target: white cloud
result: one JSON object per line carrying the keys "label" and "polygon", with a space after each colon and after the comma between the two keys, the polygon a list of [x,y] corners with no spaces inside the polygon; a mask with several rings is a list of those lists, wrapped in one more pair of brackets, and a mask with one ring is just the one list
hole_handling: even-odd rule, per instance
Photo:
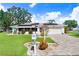
{"label": "white cloud", "polygon": [[70,17],[61,17],[59,18],[59,22],[60,24],[64,23],[65,20],[74,20]]}
{"label": "white cloud", "polygon": [[49,22],[47,21],[53,19],[56,20],[59,16],[60,14],[61,16],[61,12],[49,12],[45,14],[46,15],[41,16],[42,21],[45,22]]}
{"label": "white cloud", "polygon": [[32,9],[36,4],[37,3],[33,3],[29,5]]}
{"label": "white cloud", "polygon": [[61,16],[61,12],[48,12],[42,15],[36,14],[38,15],[33,15],[32,18],[32,22],[34,22],[45,23],[49,21],[47,20],[53,19],[57,20],[55,19],[59,17],[60,14]]}
{"label": "white cloud", "polygon": [[74,8],[73,7],[72,13],[71,13],[66,17],[59,16],[61,15],[61,12],[48,12],[42,15],[33,15],[33,19],[32,17],[33,22],[37,22],[42,23],[46,22],[51,19],[57,20],[56,21],[56,22],[61,24],[66,20],[71,20],[75,19],[78,23],[79,25],[79,6],[78,6]]}
{"label": "white cloud", "polygon": [[70,16],[74,18],[79,19],[79,6],[77,7],[75,7],[72,12]]}
{"label": "white cloud", "polygon": [[6,11],[5,7],[1,4],[0,5],[0,11],[1,9],[5,11]]}
{"label": "white cloud", "polygon": [[60,22],[58,23],[62,23],[66,20],[71,20],[75,19],[78,23],[79,25],[79,6],[78,6],[74,8],[73,7],[72,13],[71,13],[66,17],[62,17],[58,18],[60,19]]}
{"label": "white cloud", "polygon": [[73,9],[73,10],[71,14],[70,13],[71,18],[77,20],[77,21],[79,25],[79,6],[78,6],[74,8]]}
{"label": "white cloud", "polygon": [[32,20],[31,18],[32,22],[33,23],[38,23],[39,22],[37,16],[38,15],[32,15]]}

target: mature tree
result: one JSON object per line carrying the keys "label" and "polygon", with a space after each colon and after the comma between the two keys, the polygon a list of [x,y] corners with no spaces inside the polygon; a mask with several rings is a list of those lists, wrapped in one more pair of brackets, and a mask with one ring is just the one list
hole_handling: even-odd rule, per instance
{"label": "mature tree", "polygon": [[3,16],[2,26],[3,26],[5,31],[8,31],[9,29],[9,27],[12,23],[12,15],[10,13],[4,12],[4,18]]}
{"label": "mature tree", "polygon": [[11,17],[13,16],[9,13],[5,12],[2,10],[0,10],[0,26],[4,28],[5,32],[6,31],[8,30],[10,25],[11,25],[12,21]]}
{"label": "mature tree", "polygon": [[70,30],[71,30],[76,27],[78,26],[76,25],[78,25],[76,20],[67,20],[63,23],[68,26]]}
{"label": "mature tree", "polygon": [[7,12],[12,14],[12,16],[13,22],[11,23],[15,24],[19,25],[17,24],[23,24],[29,22],[31,22],[31,14],[26,10],[22,8],[13,6],[13,7],[7,9]]}
{"label": "mature tree", "polygon": [[17,7],[13,6],[13,7],[7,9],[7,11],[5,12],[2,10],[0,10],[0,27],[3,27],[6,32],[9,28],[9,26],[14,25],[25,24],[23,23],[29,22],[27,23],[31,22],[31,14],[26,10],[19,7]]}
{"label": "mature tree", "polygon": [[1,22],[3,19],[4,12],[1,8],[0,13],[0,28],[2,25],[1,24],[3,23]]}

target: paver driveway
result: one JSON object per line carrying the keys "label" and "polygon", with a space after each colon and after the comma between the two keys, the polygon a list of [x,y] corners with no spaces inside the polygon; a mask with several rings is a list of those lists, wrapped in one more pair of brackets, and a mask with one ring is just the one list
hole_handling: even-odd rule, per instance
{"label": "paver driveway", "polygon": [[53,37],[53,40],[59,44],[59,45],[55,51],[54,49],[54,53],[51,55],[70,55],[68,56],[73,55],[79,55],[79,38],[75,38],[67,35],[66,34],[60,35],[61,34],[56,34],[54,35],[49,35],[52,39]]}

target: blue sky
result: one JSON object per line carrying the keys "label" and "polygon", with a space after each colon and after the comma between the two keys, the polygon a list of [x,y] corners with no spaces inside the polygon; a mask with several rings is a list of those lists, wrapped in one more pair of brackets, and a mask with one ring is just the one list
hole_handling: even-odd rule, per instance
{"label": "blue sky", "polygon": [[14,5],[22,8],[29,9],[27,10],[33,14],[43,14],[47,12],[55,11],[59,11],[63,13],[62,14],[66,15],[72,12],[72,9],[77,6],[79,5],[76,3],[40,3],[36,4],[32,9],[30,6],[31,3],[4,3],[2,4],[6,9],[12,7]]}
{"label": "blue sky", "polygon": [[[33,15],[33,19],[32,19],[33,21],[36,20],[38,23],[39,21],[44,20],[44,21],[48,21],[44,19],[44,17],[47,19],[49,18],[49,19],[54,19],[59,22],[59,19],[69,18],[68,19],[75,19],[75,17],[78,18],[78,17],[74,16],[74,18],[70,15],[77,12],[76,11],[74,11],[75,8],[79,9],[77,7],[79,7],[79,4],[76,3],[37,3],[37,4],[36,3],[2,3],[2,4],[0,4],[1,7],[3,7],[4,10],[6,10],[8,8],[12,7],[14,5],[18,7],[25,8],[25,9],[28,9],[28,11]],[[60,22],[63,22],[64,20],[60,20]],[[51,17],[50,15],[52,15]],[[78,21],[78,19],[77,20]],[[77,11],[78,11],[78,10]],[[54,15],[55,14],[55,15]],[[79,16],[79,15],[78,15]],[[47,17],[46,17],[47,16]],[[54,16],[55,16],[55,17]],[[49,17],[50,17],[50,18]]]}

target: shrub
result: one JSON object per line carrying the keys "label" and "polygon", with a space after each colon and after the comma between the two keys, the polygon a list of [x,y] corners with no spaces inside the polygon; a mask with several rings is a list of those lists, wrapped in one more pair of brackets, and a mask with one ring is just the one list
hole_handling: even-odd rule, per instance
{"label": "shrub", "polygon": [[25,32],[25,29],[22,29],[22,34],[26,33]]}
{"label": "shrub", "polygon": [[29,32],[29,34],[32,34],[32,29],[30,29]]}
{"label": "shrub", "polygon": [[64,33],[68,33],[68,27],[66,25],[64,28]]}

